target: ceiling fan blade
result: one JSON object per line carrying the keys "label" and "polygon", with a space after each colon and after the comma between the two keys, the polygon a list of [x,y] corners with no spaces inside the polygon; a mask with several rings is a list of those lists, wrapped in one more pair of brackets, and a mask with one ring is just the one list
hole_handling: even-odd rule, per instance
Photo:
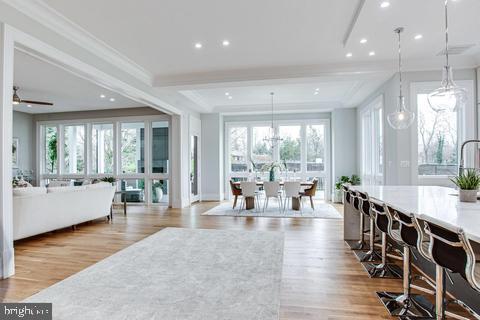
{"label": "ceiling fan blade", "polygon": [[47,102],[38,101],[24,100],[19,101],[22,103],[31,104],[42,105],[49,106],[53,106],[53,103]]}

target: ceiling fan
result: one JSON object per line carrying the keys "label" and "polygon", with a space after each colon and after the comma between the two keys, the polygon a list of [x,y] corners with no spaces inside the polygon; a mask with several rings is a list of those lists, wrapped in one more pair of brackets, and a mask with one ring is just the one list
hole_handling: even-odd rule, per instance
{"label": "ceiling fan", "polygon": [[12,103],[15,105],[17,105],[21,103],[30,104],[40,105],[49,106],[53,106],[53,103],[40,101],[27,100],[23,100],[18,96],[17,92],[19,89],[19,87],[15,86],[13,88],[14,93],[13,94]]}

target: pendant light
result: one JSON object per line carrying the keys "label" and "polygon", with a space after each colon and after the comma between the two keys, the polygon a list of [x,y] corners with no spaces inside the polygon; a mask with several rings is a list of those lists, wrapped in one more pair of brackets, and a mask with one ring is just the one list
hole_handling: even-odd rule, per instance
{"label": "pendant light", "polygon": [[283,140],[276,132],[274,126],[274,101],[273,103],[274,96],[274,92],[270,92],[271,98],[271,121],[270,136],[266,137],[263,140],[271,145],[272,149],[273,148],[278,145],[279,142]]}
{"label": "pendant light", "polygon": [[406,129],[412,125],[415,118],[415,114],[409,110],[406,106],[405,101],[405,97],[403,96],[402,69],[401,44],[401,34],[404,30],[403,26],[398,28],[393,31],[398,34],[398,53],[399,83],[399,93],[397,105],[397,109],[395,112],[388,114],[387,119],[388,122],[391,127],[396,130],[401,130]]}
{"label": "pendant light", "polygon": [[441,86],[428,95],[428,101],[431,107],[435,111],[456,111],[458,107],[464,105],[466,98],[466,90],[463,88],[456,85],[453,79],[453,74],[452,69],[449,64],[449,51],[448,20],[448,0],[445,0],[444,6],[445,18],[445,50],[446,64],[442,71],[442,79]]}

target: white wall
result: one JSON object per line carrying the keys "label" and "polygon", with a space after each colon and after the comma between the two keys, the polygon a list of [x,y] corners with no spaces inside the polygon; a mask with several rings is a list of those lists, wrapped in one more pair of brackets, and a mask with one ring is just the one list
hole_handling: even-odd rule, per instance
{"label": "white wall", "polygon": [[224,199],[223,168],[223,116],[217,113],[212,114],[201,114],[201,121],[202,134],[201,145],[201,170],[202,176],[201,187],[202,193],[201,197],[203,201],[219,201]]}
{"label": "white wall", "polygon": [[13,122],[12,126],[13,132],[13,137],[19,139],[19,143],[18,156],[19,164],[18,169],[23,170],[35,170],[35,127],[33,117],[31,114],[21,112],[13,111]]}
{"label": "white wall", "polygon": [[356,156],[357,152],[357,141],[356,137],[357,127],[356,108],[350,108],[346,109],[336,109],[331,112],[332,147],[332,178],[334,182],[342,175],[350,176],[353,174],[359,174],[357,167],[357,160]]}
{"label": "white wall", "polygon": [[[360,116],[362,109],[366,107],[369,103],[379,96],[383,94],[384,102],[384,117],[383,121],[384,125],[384,149],[385,169],[384,176],[386,185],[410,185],[414,183],[412,176],[412,166],[406,167],[401,167],[399,163],[407,161],[411,165],[412,153],[412,134],[414,134],[412,130],[395,130],[390,127],[386,120],[386,115],[396,110],[399,91],[399,78],[397,73],[357,107],[357,143],[361,147],[361,120]],[[441,77],[440,66],[438,71],[429,71],[407,72],[403,74],[403,83],[404,95],[408,106],[410,109],[410,85],[414,82],[422,82],[437,81],[440,85]],[[454,70],[454,78],[457,80],[472,80],[476,81],[475,69],[465,69],[463,70]],[[359,147],[357,154],[357,161],[358,171],[360,171],[360,157],[361,151]]]}

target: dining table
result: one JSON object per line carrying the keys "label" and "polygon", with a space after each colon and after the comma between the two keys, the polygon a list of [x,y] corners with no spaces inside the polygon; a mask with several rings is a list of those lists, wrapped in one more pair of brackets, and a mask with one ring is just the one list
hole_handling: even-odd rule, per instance
{"label": "dining table", "polygon": [[[254,204],[254,197],[246,197],[245,200],[245,206],[247,210],[254,209],[255,205]],[[298,198],[292,198],[292,210],[299,211],[300,211],[300,199]],[[300,181],[301,188],[302,187],[310,187],[313,185],[313,181]],[[262,187],[263,185],[263,181],[256,181],[256,183],[258,187]],[[233,183],[235,186],[240,187],[241,182],[239,181]],[[284,185],[284,181],[279,181],[280,186],[283,187]]]}

